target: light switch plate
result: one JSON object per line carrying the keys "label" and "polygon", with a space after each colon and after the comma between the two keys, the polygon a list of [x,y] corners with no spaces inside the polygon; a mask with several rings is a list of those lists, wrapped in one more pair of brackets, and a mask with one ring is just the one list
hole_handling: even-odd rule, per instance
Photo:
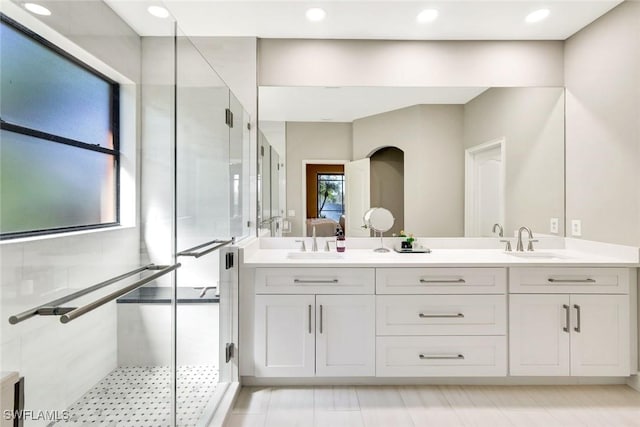
{"label": "light switch plate", "polygon": [[579,237],[582,236],[581,229],[581,220],[572,220],[571,223],[571,235],[575,237]]}
{"label": "light switch plate", "polygon": [[291,217],[295,217],[295,210],[291,209],[289,210],[288,211],[288,215],[286,216]]}
{"label": "light switch plate", "polygon": [[559,219],[557,218],[551,218],[550,221],[550,233],[557,234],[559,233]]}

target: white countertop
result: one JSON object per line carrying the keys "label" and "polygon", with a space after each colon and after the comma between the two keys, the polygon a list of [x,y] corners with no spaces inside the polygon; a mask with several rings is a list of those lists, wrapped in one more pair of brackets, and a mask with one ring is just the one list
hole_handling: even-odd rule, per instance
{"label": "white countertop", "polygon": [[[398,253],[393,251],[386,253],[377,253],[370,249],[347,249],[339,259],[290,259],[288,254],[299,251],[288,249],[256,249],[246,254],[244,264],[250,267],[513,267],[536,266],[577,267],[591,266],[604,267],[640,267],[637,257],[619,255],[607,255],[564,249],[546,249],[531,253],[524,252],[525,256],[532,254],[543,256],[539,258],[529,257],[523,258],[494,249],[432,249],[432,253]],[[323,252],[318,252],[318,257],[322,257]]]}

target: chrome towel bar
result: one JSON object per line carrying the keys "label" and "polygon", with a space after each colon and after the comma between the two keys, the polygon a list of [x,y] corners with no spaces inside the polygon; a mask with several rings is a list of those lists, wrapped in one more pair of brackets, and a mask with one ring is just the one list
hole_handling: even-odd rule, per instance
{"label": "chrome towel bar", "polygon": [[[180,264],[168,266],[160,266],[152,264],[148,264],[123,274],[62,297],[12,316],[8,319],[10,324],[16,324],[38,315],[43,316],[55,315],[56,316],[66,316],[73,314],[66,322],[61,319],[62,323],[66,323],[71,320],[108,302],[107,300],[95,306],[96,301],[79,308],[71,307],[59,307],[59,306],[105,287],[130,277],[145,271],[159,271],[148,277],[140,280],[119,291],[113,293],[99,300],[100,301],[109,297],[114,296],[109,301],[125,294],[163,275],[180,267]],[[82,313],[72,313],[82,309]],[[93,307],[89,310],[85,310],[89,306]]]}
{"label": "chrome towel bar", "polygon": [[[208,254],[220,248],[235,242],[234,237],[230,240],[218,240],[216,239],[193,247],[177,253],[177,256],[189,256],[197,258]],[[203,251],[198,252],[197,250],[211,245],[216,245]]]}

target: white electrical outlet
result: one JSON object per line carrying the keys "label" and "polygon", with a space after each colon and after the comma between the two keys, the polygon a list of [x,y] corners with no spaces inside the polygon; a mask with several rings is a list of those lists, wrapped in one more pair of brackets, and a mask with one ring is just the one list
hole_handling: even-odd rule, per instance
{"label": "white electrical outlet", "polygon": [[559,219],[557,218],[551,218],[550,221],[550,233],[557,234],[559,233]]}
{"label": "white electrical outlet", "polygon": [[571,223],[571,232],[572,236],[576,237],[580,237],[582,235],[581,230],[581,220],[572,220]]}
{"label": "white electrical outlet", "polygon": [[295,210],[291,209],[289,210],[288,211],[288,215],[286,216],[291,217],[295,217]]}

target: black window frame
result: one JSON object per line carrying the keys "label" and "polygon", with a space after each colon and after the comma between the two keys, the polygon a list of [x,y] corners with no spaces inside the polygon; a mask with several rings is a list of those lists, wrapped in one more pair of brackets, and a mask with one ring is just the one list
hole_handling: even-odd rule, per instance
{"label": "black window frame", "polygon": [[0,240],[6,240],[24,237],[29,237],[56,234],[75,231],[106,228],[113,227],[121,225],[120,220],[120,115],[119,107],[120,91],[120,84],[72,55],[18,22],[0,13],[0,21],[33,40],[62,58],[89,72],[107,83],[110,88],[110,120],[113,145],[112,149],[64,137],[6,122],[0,116],[0,129],[52,142],[76,147],[113,156],[115,177],[115,222],[92,224],[14,232],[0,233]]}
{"label": "black window frame", "polygon": [[[343,216],[345,211],[344,200],[345,193],[344,182],[344,173],[335,172],[318,172],[316,175],[316,204],[317,214],[318,218],[321,218],[322,211],[320,211],[319,203],[320,193],[319,189],[321,181],[325,181],[342,182],[341,202],[342,210],[340,211],[333,209],[323,209],[324,211],[331,212],[340,212]],[[324,176],[340,176],[343,178],[341,180],[333,179],[320,179]]]}

